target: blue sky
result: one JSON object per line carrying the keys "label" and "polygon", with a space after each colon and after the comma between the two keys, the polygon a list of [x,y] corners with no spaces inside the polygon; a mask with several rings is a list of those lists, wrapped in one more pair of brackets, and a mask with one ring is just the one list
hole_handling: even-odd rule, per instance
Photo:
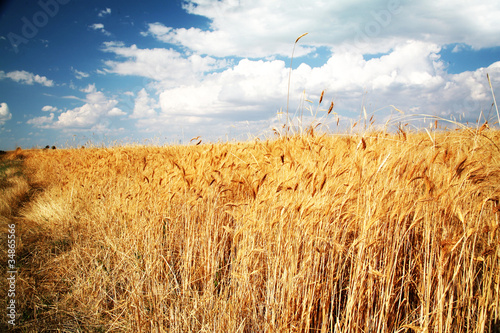
{"label": "blue sky", "polygon": [[[304,114],[303,125],[311,121],[311,112],[334,132],[338,118],[345,127],[357,120],[364,110],[381,124],[396,124],[413,120],[416,127],[426,126],[416,114],[426,114],[464,122],[488,118],[492,124],[497,116],[486,74],[490,75],[496,96],[500,99],[500,3],[495,0],[457,3],[451,0],[341,0],[337,1],[259,0],[190,0],[151,1],[34,0],[30,1],[8,1],[0,7],[0,149],[43,147],[47,145],[70,146],[133,143],[169,143],[186,142],[199,135],[206,141],[234,139],[242,140],[259,135],[271,136],[272,128],[284,123],[284,115],[278,111],[286,109],[290,60],[295,38],[308,31],[295,48],[290,93],[290,114]],[[328,119],[323,117],[331,101],[336,104]],[[325,90],[323,105],[318,106],[319,95]],[[404,112],[404,118],[396,111],[394,107]]]}

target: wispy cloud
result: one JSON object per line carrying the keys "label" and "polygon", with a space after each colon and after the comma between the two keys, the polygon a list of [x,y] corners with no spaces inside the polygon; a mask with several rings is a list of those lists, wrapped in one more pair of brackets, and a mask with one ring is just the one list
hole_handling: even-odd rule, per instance
{"label": "wispy cloud", "polygon": [[47,87],[51,87],[54,86],[54,82],[46,77],[44,76],[36,75],[32,73],[23,70],[21,71],[14,71],[6,73],[4,71],[0,71],[0,80],[3,79],[8,78],[16,82],[23,84],[32,85],[35,83],[37,83]]}
{"label": "wispy cloud", "polygon": [[71,68],[71,69],[75,75],[76,78],[80,80],[81,79],[89,77],[89,74],[82,71],[79,71],[72,67]]}
{"label": "wispy cloud", "polygon": [[61,98],[66,99],[72,99],[80,101],[83,101],[84,103],[85,99],[80,98],[76,96],[71,95],[67,95],[65,96],[61,96]]}
{"label": "wispy cloud", "polygon": [[88,27],[94,30],[99,31],[105,35],[107,36],[111,36],[111,33],[106,30],[105,31],[104,24],[100,23],[95,23],[91,25]]}
{"label": "wispy cloud", "polygon": [[107,9],[102,10],[98,13],[98,17],[103,17],[107,15],[110,15],[111,13],[111,8],[105,8]]}

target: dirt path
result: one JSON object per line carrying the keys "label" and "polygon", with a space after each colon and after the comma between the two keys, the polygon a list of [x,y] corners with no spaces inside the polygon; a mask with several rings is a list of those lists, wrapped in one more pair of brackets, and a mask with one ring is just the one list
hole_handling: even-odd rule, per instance
{"label": "dirt path", "polygon": [[25,331],[20,326],[33,315],[26,298],[26,292],[31,288],[26,288],[26,284],[30,283],[26,277],[32,276],[34,252],[39,235],[35,228],[30,228],[30,223],[22,217],[22,211],[42,189],[30,183],[23,166],[23,155],[15,151],[0,155],[0,257],[3,264],[0,276],[0,291],[3,311],[0,322],[0,331],[4,332],[8,330]]}

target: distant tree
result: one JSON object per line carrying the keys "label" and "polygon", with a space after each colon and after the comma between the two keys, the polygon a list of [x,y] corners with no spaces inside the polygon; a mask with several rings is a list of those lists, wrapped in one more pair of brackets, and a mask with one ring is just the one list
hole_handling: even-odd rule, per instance
{"label": "distant tree", "polygon": [[48,144],[47,147],[46,145],[44,149],[49,149],[50,147]]}
{"label": "distant tree", "polygon": [[52,146],[51,149],[56,149],[56,146]]}

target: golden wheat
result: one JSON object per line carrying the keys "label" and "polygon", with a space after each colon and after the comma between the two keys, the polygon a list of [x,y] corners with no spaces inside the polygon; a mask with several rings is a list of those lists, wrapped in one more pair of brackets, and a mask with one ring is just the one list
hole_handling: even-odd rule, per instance
{"label": "golden wheat", "polygon": [[494,329],[500,318],[500,220],[500,158],[494,145],[500,144],[500,133],[486,128],[480,135],[470,131],[453,131],[441,133],[365,133],[363,137],[315,135],[285,136],[276,140],[164,147],[121,147],[100,149],[62,150],[28,154],[25,162],[31,181],[45,187],[23,210],[25,236],[37,234],[36,240],[23,243],[19,253],[25,253],[26,266],[20,270],[19,289],[23,296],[24,326],[31,331],[44,328],[74,330],[189,332],[331,331],[340,332],[482,332]]}

